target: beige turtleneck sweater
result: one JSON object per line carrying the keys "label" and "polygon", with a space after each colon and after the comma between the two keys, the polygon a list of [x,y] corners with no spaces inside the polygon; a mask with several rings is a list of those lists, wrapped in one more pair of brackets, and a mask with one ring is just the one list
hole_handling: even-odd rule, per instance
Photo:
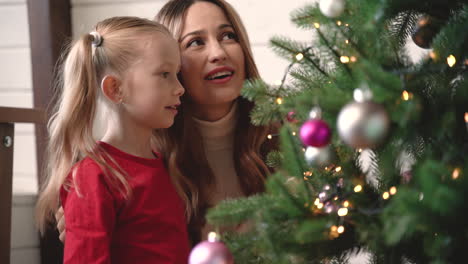
{"label": "beige turtleneck sweater", "polygon": [[[195,123],[201,134],[207,159],[215,177],[216,186],[211,195],[211,204],[215,205],[227,198],[235,198],[243,196],[238,178],[235,170],[233,156],[234,133],[237,119],[237,103],[235,103],[228,114],[222,118],[214,122],[204,121],[194,118]],[[208,232],[213,231],[213,227],[207,224],[202,230],[202,240],[206,240]]]}

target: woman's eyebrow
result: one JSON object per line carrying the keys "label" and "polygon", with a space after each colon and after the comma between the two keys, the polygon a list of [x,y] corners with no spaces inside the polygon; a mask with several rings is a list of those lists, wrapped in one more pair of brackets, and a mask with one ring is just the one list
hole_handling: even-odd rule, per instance
{"label": "woman's eyebrow", "polygon": [[[197,31],[193,31],[188,33],[180,38],[179,42],[181,42],[186,38],[189,36],[194,35],[200,35],[204,33],[206,31],[204,30],[195,30]],[[232,28],[234,27],[230,24],[222,24],[217,28],[221,29],[228,28]]]}

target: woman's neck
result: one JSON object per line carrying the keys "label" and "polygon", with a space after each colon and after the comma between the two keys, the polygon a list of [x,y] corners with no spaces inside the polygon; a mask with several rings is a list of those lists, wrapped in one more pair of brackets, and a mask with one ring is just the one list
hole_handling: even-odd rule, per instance
{"label": "woman's neck", "polygon": [[216,121],[224,117],[229,113],[232,108],[232,107],[236,101],[234,99],[234,101],[223,104],[215,105],[192,105],[191,108],[194,117],[200,120],[207,121]]}

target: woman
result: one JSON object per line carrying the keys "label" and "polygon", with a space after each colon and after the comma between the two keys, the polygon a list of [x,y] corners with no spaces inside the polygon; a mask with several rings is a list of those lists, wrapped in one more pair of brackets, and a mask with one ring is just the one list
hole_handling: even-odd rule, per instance
{"label": "woman", "polygon": [[[264,191],[264,181],[270,170],[265,163],[266,154],[277,146],[276,142],[267,139],[267,135],[273,131],[274,127],[258,127],[251,124],[249,114],[254,104],[240,97],[240,91],[245,80],[259,78],[259,74],[253,58],[246,31],[238,15],[229,3],[222,0],[171,0],[160,10],[155,19],[167,27],[178,41],[182,60],[179,78],[186,91],[182,101],[182,106],[174,124],[171,128],[155,132],[155,148],[162,153],[166,160],[169,171],[178,190],[186,204],[186,211],[189,222],[189,230],[192,242],[196,243],[205,238],[211,227],[206,224],[205,215],[207,209],[214,206],[224,199],[247,196]],[[59,223],[59,230],[63,232],[63,219]]]}

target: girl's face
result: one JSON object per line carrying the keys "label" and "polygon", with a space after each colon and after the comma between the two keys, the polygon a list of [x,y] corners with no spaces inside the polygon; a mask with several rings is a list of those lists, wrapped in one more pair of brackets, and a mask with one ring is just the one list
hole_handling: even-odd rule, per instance
{"label": "girl's face", "polygon": [[124,94],[122,107],[127,118],[125,119],[138,127],[153,129],[158,128],[167,128],[173,124],[175,115],[177,114],[177,108],[180,103],[180,96],[184,93],[184,89],[181,85],[177,77],[180,67],[180,56],[176,41],[167,35],[158,33],[153,36],[143,39],[139,48],[142,53],[139,59],[131,65],[123,77],[122,84]]}
{"label": "girl's face", "polygon": [[193,4],[187,11],[183,24],[181,36],[179,42],[181,54],[181,76],[182,82],[190,97],[193,106],[193,112],[196,117],[208,120],[215,120],[220,118],[228,112],[233,102],[239,95],[245,79],[245,70],[244,53],[237,39],[237,35],[221,8],[214,4],[207,2],[201,1]]}

